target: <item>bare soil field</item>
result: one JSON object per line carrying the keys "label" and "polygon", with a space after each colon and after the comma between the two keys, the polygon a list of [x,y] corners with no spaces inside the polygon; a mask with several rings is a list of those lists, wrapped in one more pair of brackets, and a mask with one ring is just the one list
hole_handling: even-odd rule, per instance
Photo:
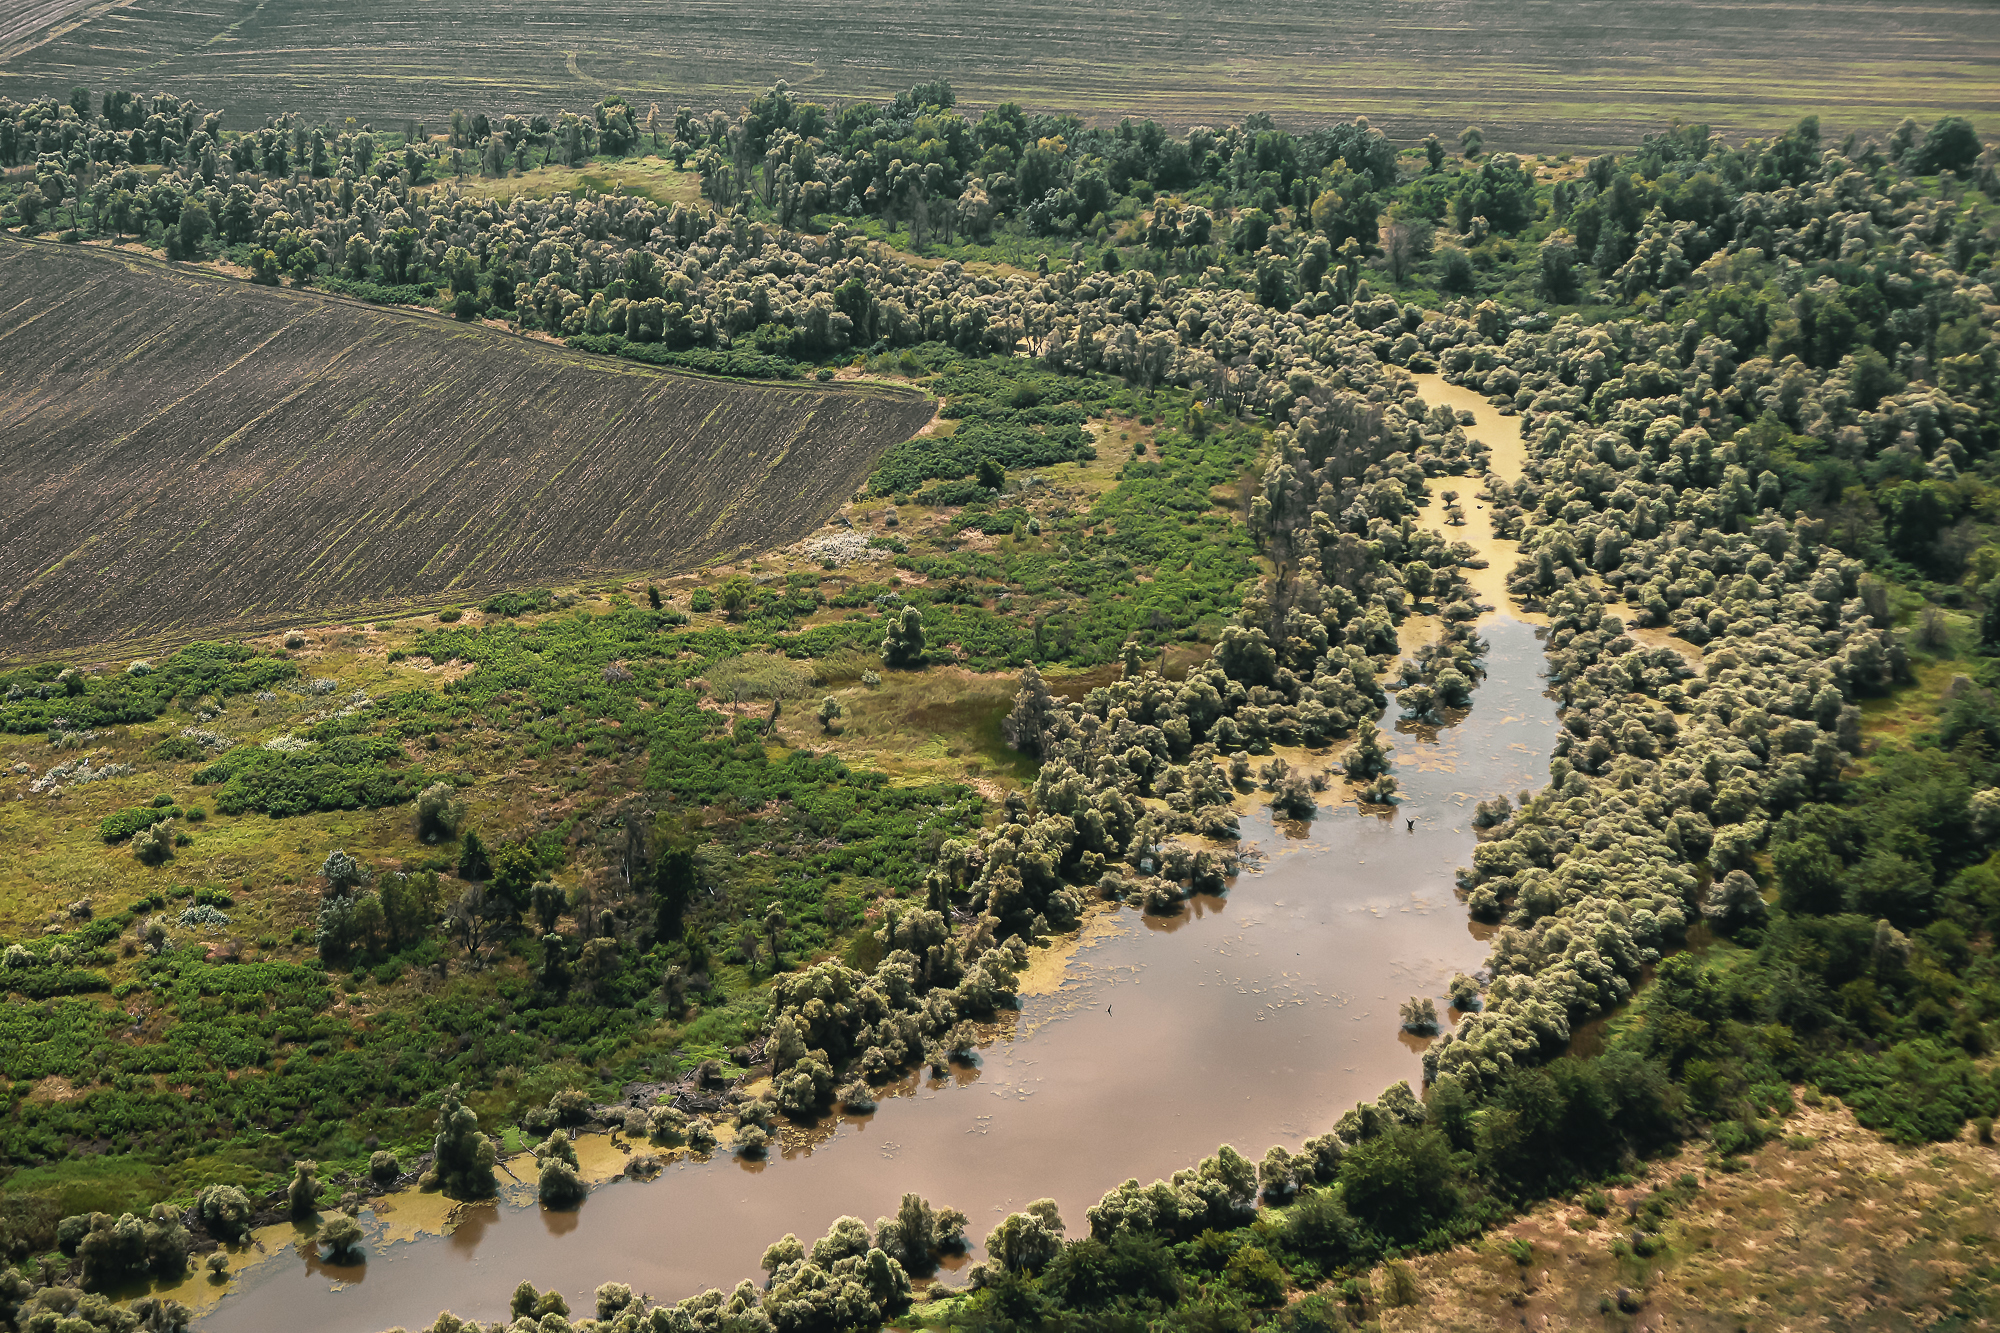
{"label": "bare soil field", "polygon": [[1605,0],[1276,0],[1257,6],[1053,2],[985,6],[942,0],[773,3],[769,0],[606,0],[558,7],[528,0],[447,0],[423,7],[354,0],[332,11],[308,0],[109,0],[0,0],[0,94],[66,96],[72,85],[171,89],[227,109],[234,128],[289,109],[317,118],[353,115],[387,126],[418,116],[437,124],[454,105],[491,112],[584,107],[611,92],[644,104],[736,107],[752,91],[782,77],[825,101],[886,95],[943,75],[972,107],[1004,100],[1101,119],[1148,115],[1173,124],[1229,121],[1260,110],[1295,128],[1366,114],[1404,143],[1479,122],[1492,146],[1519,150],[1628,146],[1677,115],[1740,134],[1781,128],[1806,112],[1823,112],[1831,129],[1882,133],[1906,114],[1988,116],[2000,107],[2000,8],[1980,0],[1744,0],[1631,5]]}
{"label": "bare soil field", "polygon": [[934,409],[921,392],[884,385],[751,384],[654,371],[439,318],[235,282],[124,253],[2,239],[0,262],[0,511],[0,660],[44,656],[96,646],[276,627],[310,611],[313,618],[473,599],[491,591],[637,572],[669,574],[723,555],[793,541],[817,527],[863,481],[881,450],[920,429]]}

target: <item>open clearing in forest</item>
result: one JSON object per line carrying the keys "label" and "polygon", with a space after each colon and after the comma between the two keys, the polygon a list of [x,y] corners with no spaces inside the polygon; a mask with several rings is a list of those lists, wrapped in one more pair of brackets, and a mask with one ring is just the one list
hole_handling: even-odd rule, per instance
{"label": "open clearing in forest", "polygon": [[0,660],[281,625],[291,620],[474,599],[489,592],[614,574],[687,570],[715,557],[792,541],[816,528],[865,478],[881,450],[919,430],[934,408],[918,390],[878,384],[752,384],[651,370],[436,317],[249,285],[115,251],[5,240],[0,251],[0,495]]}
{"label": "open clearing in forest", "polygon": [[581,109],[614,92],[645,104],[737,107],[751,92],[781,78],[824,101],[885,96],[942,75],[970,106],[1014,98],[1033,108],[1095,117],[1152,116],[1176,124],[1229,121],[1260,110],[1295,126],[1368,115],[1403,142],[1480,122],[1494,147],[1534,150],[1629,145],[1676,114],[1736,132],[1770,131],[1806,112],[1825,112],[1830,128],[1883,132],[1904,115],[1990,114],[2000,107],[2000,8],[1978,0],[1866,0],[1622,3],[1606,0],[1271,0],[1250,10],[1209,0],[1182,6],[1053,3],[968,4],[955,0],[750,0],[608,0],[559,7],[526,0],[448,0],[421,6],[354,0],[332,9],[309,0],[118,0],[0,0],[0,94],[66,96],[72,84],[192,93],[241,128],[285,110],[399,126],[414,116],[438,125],[453,106],[494,111]]}

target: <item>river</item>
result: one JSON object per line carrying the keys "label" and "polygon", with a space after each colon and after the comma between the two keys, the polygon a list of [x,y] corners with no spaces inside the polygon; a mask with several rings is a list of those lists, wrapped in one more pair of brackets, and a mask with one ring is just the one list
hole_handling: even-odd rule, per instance
{"label": "river", "polygon": [[[599,1282],[624,1281],[662,1302],[760,1275],[762,1249],[788,1231],[810,1242],[840,1215],[889,1216],[906,1189],[968,1213],[974,1240],[1035,1198],[1055,1198],[1072,1237],[1086,1231],[1085,1209],[1123,1180],[1161,1178],[1230,1142],[1255,1160],[1273,1143],[1293,1148],[1400,1078],[1420,1087],[1422,1040],[1400,1032],[1397,1006],[1411,996],[1433,996],[1443,1017],[1447,979],[1481,966],[1487,949],[1453,890],[1454,870],[1470,861],[1474,802],[1542,785],[1556,721],[1536,626],[1502,608],[1482,621],[1489,672],[1467,717],[1440,729],[1399,726],[1392,742],[1403,804],[1393,816],[1368,813],[1331,791],[1310,824],[1279,823],[1258,803],[1242,819],[1248,864],[1223,897],[1198,897],[1171,919],[1110,905],[1092,914],[1078,940],[1036,960],[1020,1011],[994,1029],[977,1065],[946,1078],[912,1077],[888,1092],[874,1113],[783,1132],[781,1150],[760,1163],[727,1157],[677,1162],[650,1183],[621,1179],[598,1186],[576,1212],[548,1213],[522,1195],[467,1212],[448,1236],[411,1227],[421,1200],[381,1216],[362,1214],[372,1236],[367,1264],[339,1269],[297,1257],[279,1228],[264,1239],[275,1255],[245,1268],[198,1324],[205,1333],[260,1333],[291,1325],[332,1333],[424,1327],[442,1307],[465,1317],[501,1318],[518,1281],[559,1288],[581,1314]],[[1425,394],[1480,413],[1497,471],[1519,473],[1517,429],[1475,397],[1425,379]],[[1496,608],[1511,546],[1492,541],[1469,480],[1455,479],[1469,518],[1462,535],[1493,562],[1476,583]]]}

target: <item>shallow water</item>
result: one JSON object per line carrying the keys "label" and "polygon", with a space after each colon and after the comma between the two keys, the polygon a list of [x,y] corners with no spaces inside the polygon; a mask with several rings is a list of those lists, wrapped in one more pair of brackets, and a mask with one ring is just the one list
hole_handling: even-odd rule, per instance
{"label": "shallow water", "polygon": [[[1448,977],[1481,965],[1487,949],[1453,892],[1454,869],[1470,861],[1474,802],[1541,786],[1556,723],[1535,626],[1503,611],[1480,625],[1492,648],[1470,715],[1442,729],[1399,727],[1392,741],[1403,805],[1392,815],[1370,814],[1332,793],[1310,825],[1276,824],[1260,805],[1242,821],[1249,865],[1224,898],[1199,897],[1172,919],[1109,906],[1092,918],[1067,956],[1037,957],[1021,1010],[993,1030],[978,1065],[943,1079],[913,1076],[887,1093],[876,1112],[783,1132],[781,1152],[758,1164],[725,1157],[674,1163],[657,1181],[602,1184],[576,1212],[545,1213],[527,1196],[468,1211],[451,1235],[396,1238],[392,1217],[362,1216],[371,1231],[369,1263],[338,1270],[288,1251],[244,1271],[200,1324],[205,1333],[260,1333],[292,1325],[327,1333],[375,1333],[390,1326],[424,1327],[441,1307],[465,1317],[500,1318],[521,1279],[562,1290],[580,1314],[598,1283],[623,1280],[660,1302],[753,1277],[764,1247],[789,1231],[811,1241],[844,1213],[872,1220],[892,1213],[904,1190],[966,1211],[974,1239],[1035,1198],[1054,1197],[1073,1236],[1086,1230],[1085,1209],[1127,1177],[1148,1181],[1193,1163],[1227,1141],[1255,1159],[1273,1144],[1295,1147],[1400,1078],[1418,1085],[1423,1040],[1399,1032],[1398,1004],[1415,994],[1433,996],[1443,1017]],[[1467,534],[1503,571],[1512,547],[1486,542],[1484,514],[1468,506]]]}

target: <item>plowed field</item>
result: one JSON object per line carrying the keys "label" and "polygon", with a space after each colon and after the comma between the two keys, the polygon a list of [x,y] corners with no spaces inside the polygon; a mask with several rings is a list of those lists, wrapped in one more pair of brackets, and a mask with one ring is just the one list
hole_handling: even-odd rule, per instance
{"label": "plowed field", "polygon": [[934,410],[922,394],[881,386],[749,384],[655,371],[426,316],[233,282],[117,252],[70,249],[0,238],[0,648],[1,660],[212,631],[270,628],[309,612],[317,622],[351,612],[470,599],[488,591],[611,574],[685,569],[724,553],[791,542],[813,529],[862,481],[883,448],[916,432]]}
{"label": "plowed field", "polygon": [[1676,115],[1739,135],[1783,128],[1807,111],[1822,114],[1834,140],[1849,128],[1882,137],[1905,114],[1969,113],[1983,126],[2000,107],[2000,8],[1986,0],[1682,0],[1667,4],[1600,0],[1268,0],[1256,5],[1032,1],[1004,5],[948,0],[605,0],[563,5],[534,0],[446,0],[418,6],[375,0],[0,0],[0,94],[67,98],[71,87],[166,89],[227,110],[230,129],[258,125],[270,113],[363,118],[392,129],[415,117],[437,128],[453,106],[496,112],[579,110],[614,92],[638,105],[734,108],[777,78],[824,102],[886,96],[942,75],[973,108],[1012,98],[1037,111],[1222,124],[1264,110],[1291,128],[1366,115],[1402,143],[1480,123],[1492,148],[1521,149],[1628,147]]}

